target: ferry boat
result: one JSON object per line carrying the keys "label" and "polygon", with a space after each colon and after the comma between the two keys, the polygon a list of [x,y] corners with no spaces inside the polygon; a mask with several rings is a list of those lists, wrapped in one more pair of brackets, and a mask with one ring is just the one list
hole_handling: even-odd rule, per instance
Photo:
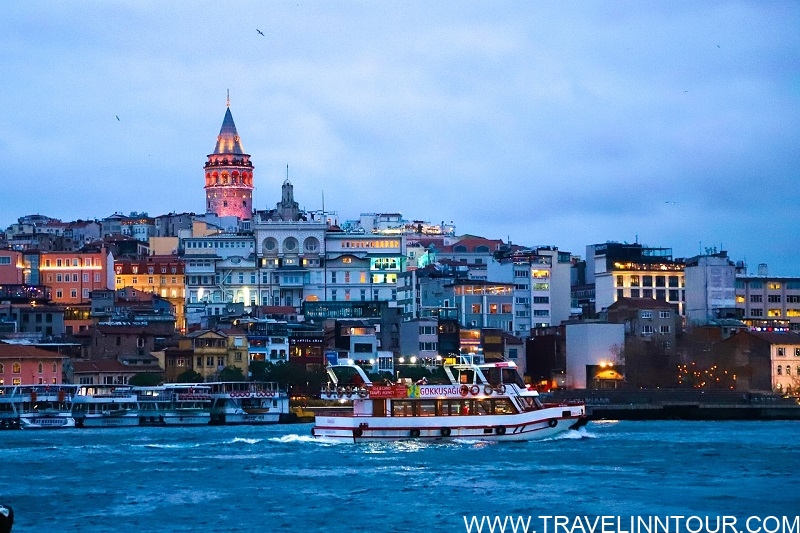
{"label": "ferry boat", "polygon": [[476,364],[462,358],[460,363],[444,367],[449,384],[399,383],[372,384],[361,367],[353,365],[333,365],[328,367],[329,382],[321,396],[325,400],[352,401],[353,414],[316,415],[312,436],[344,440],[351,442],[415,439],[430,441],[458,439],[500,441],[524,441],[548,438],[587,424],[585,405],[581,402],[542,404],[536,391],[526,388],[513,362]]}
{"label": "ferry boat", "polygon": [[71,401],[75,391],[75,386],[58,384],[42,385],[23,385],[2,387],[3,391],[0,395],[0,412],[2,412],[2,425],[8,428],[35,429],[54,429],[74,427],[76,423],[71,415]]}
{"label": "ferry boat", "polygon": [[123,385],[93,384],[91,385],[79,385],[72,401],[72,415],[75,420],[75,424],[78,428],[139,426],[138,397],[132,386]]}
{"label": "ferry boat", "polygon": [[211,419],[210,409],[211,405],[210,387],[203,384],[165,384],[160,386],[148,387],[132,387],[137,396],[139,425],[148,426],[171,426],[208,425]]}
{"label": "ferry boat", "polygon": [[276,382],[211,382],[205,384],[211,388],[210,396],[214,399],[211,408],[211,423],[220,425],[243,424],[273,424],[282,421],[289,414],[289,400],[287,392],[279,388]]}

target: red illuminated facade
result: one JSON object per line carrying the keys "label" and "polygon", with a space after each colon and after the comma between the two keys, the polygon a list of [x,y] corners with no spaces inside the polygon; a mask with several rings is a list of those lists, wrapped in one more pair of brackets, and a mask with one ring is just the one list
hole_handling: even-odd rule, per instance
{"label": "red illuminated facade", "polygon": [[220,217],[235,216],[243,220],[252,219],[253,166],[249,154],[244,153],[229,107],[228,106],[213,154],[207,155],[208,159],[204,167],[205,171],[206,212]]}

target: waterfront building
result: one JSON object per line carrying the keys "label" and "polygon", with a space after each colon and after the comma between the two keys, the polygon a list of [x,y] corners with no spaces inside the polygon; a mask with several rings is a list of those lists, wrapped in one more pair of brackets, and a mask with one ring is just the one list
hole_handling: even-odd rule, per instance
{"label": "waterfront building", "polygon": [[63,355],[31,346],[16,344],[0,341],[0,385],[43,384],[60,384],[62,380],[63,363],[65,359]]}
{"label": "waterfront building", "polygon": [[249,353],[249,341],[247,333],[243,329],[237,328],[222,330],[227,336],[227,352],[226,366],[228,366],[239,369],[244,377],[248,376],[250,358]]}
{"label": "waterfront building", "polygon": [[10,250],[0,250],[0,287],[7,285],[22,285],[24,281],[24,272],[23,255],[20,251]]}
{"label": "waterfront building", "polygon": [[[514,285],[514,334],[523,337],[528,336],[531,328],[542,328],[559,324],[580,311],[572,309],[571,284],[572,256],[569,252],[560,251],[555,247],[539,247],[531,249],[519,249],[498,254],[498,264],[505,267],[505,277]],[[499,272],[490,279],[500,279]],[[500,269],[489,269],[496,271]]]}
{"label": "waterfront building", "polygon": [[713,357],[707,370],[716,373],[716,377],[710,377],[711,385],[718,379],[731,379],[734,387],[738,390],[787,392],[788,388],[796,392],[800,383],[797,372],[800,365],[800,335],[786,332],[781,333],[762,331],[742,331],[715,345],[713,352]]}
{"label": "waterfront building", "polygon": [[37,279],[39,283],[51,287],[51,297],[53,303],[68,305],[77,304],[89,304],[91,291],[102,289],[112,289],[114,285],[113,272],[114,256],[103,247],[94,252],[40,252],[38,257],[28,256],[31,260],[28,276],[32,279]]}
{"label": "waterfront building", "polygon": [[709,325],[720,319],[731,319],[737,317],[735,291],[737,265],[728,259],[727,252],[722,252],[688,258],[685,262],[685,294],[686,300],[685,309],[688,326],[704,326]]}
{"label": "waterfront building", "polygon": [[121,231],[123,235],[129,236],[139,241],[148,242],[150,238],[156,235],[156,228],[155,219],[149,217],[145,214],[141,214],[137,216],[127,218],[121,221]]}
{"label": "waterfront building", "polygon": [[737,274],[735,284],[736,307],[739,313],[739,317],[752,329],[756,331],[787,331],[800,332],[800,277],[772,276],[768,274],[767,266],[761,264],[756,275],[744,274]]}
{"label": "waterfront building", "polygon": [[206,212],[220,217],[234,216],[240,219],[251,219],[253,210],[252,202],[253,180],[253,165],[250,161],[250,155],[245,153],[230,111],[230,100],[228,104],[217,141],[213,152],[207,156],[207,161],[204,167],[205,181]]}
{"label": "waterfront building", "polygon": [[150,256],[141,260],[118,260],[114,262],[115,285],[117,290],[127,288],[136,291],[154,294],[168,301],[173,307],[176,325],[180,331],[185,331],[185,282],[184,259],[173,256]]}
{"label": "waterfront building", "polygon": [[625,344],[625,328],[623,324],[599,321],[568,322],[564,327],[566,347],[566,373],[565,386],[569,389],[613,389],[621,387],[625,374],[626,367],[620,357],[620,351]]}
{"label": "waterfront building", "polygon": [[[258,274],[255,252],[255,242],[252,235],[221,233],[209,236],[186,238],[183,243],[183,259],[186,288],[185,292],[187,318],[193,310],[201,310],[201,315],[208,316],[206,309],[210,304],[240,303],[247,308],[260,304],[258,298],[263,289],[263,281]],[[187,319],[187,326],[193,322]]]}
{"label": "waterfront building", "polygon": [[50,338],[63,336],[65,332],[65,325],[64,320],[65,312],[63,308],[59,306],[44,304],[39,304],[35,302],[18,304],[12,303],[0,306],[0,323],[3,327],[3,332],[8,334],[13,333],[15,337],[23,337],[33,340],[40,341]]}
{"label": "waterfront building", "polygon": [[684,315],[685,289],[684,262],[680,260],[672,260],[672,248],[649,248],[637,243],[633,244],[609,242],[587,246],[586,281],[595,285],[595,298],[596,312],[600,312],[621,298],[647,298],[670,303],[676,306],[679,314]]}
{"label": "waterfront building", "polygon": [[212,378],[230,364],[228,348],[228,337],[224,332],[215,330],[199,330],[186,335],[191,341],[195,361],[194,370],[203,376],[203,379]]}
{"label": "waterfront building", "polygon": [[106,360],[73,360],[71,364],[70,379],[71,383],[86,385],[96,384],[117,385],[126,385],[132,377],[138,374],[154,374],[159,378],[163,378],[163,370],[154,359],[147,364],[132,365],[113,359]]}

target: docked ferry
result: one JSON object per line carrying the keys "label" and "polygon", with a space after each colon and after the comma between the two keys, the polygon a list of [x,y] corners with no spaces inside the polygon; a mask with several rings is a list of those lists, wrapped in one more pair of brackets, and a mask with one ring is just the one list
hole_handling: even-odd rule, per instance
{"label": "docked ferry", "polygon": [[153,387],[133,387],[137,396],[139,425],[146,426],[175,426],[208,425],[211,419],[211,404],[210,387],[205,384],[167,384]]}
{"label": "docked ferry", "polygon": [[287,392],[279,388],[277,383],[271,382],[213,382],[204,384],[210,387],[210,395],[212,399],[211,414],[211,423],[220,425],[243,424],[272,424],[280,422],[289,412],[289,400]]}
{"label": "docked ferry", "polygon": [[76,386],[56,384],[49,385],[41,384],[39,385],[24,385],[0,387],[0,428],[17,429],[54,429],[74,427],[75,421],[71,414],[71,402]]}
{"label": "docked ferry", "polygon": [[80,428],[105,427],[116,427],[135,426],[139,425],[138,404],[138,396],[131,386],[100,384],[91,384],[89,385],[79,385],[72,401],[72,415],[75,420],[75,425]]}
{"label": "docked ferry", "polygon": [[513,362],[474,364],[463,358],[460,363],[443,367],[450,382],[443,384],[412,383],[408,382],[373,384],[361,368],[354,365],[334,365],[328,367],[329,382],[320,397],[327,400],[352,401],[353,414],[317,415],[312,431],[313,436],[356,442],[406,439],[437,440],[464,439],[468,440],[523,441],[549,438],[587,423],[585,406],[582,402],[542,403],[536,391],[526,388]]}

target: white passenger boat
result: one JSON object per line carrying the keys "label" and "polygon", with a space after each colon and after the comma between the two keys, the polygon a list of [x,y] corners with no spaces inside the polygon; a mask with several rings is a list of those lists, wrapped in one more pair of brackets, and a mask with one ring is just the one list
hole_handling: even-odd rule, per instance
{"label": "white passenger boat", "polygon": [[133,387],[137,395],[139,425],[150,426],[171,426],[208,425],[211,419],[210,408],[211,404],[210,387],[203,384],[167,384],[153,387]]}
{"label": "white passenger boat", "polygon": [[211,387],[210,395],[213,399],[212,408],[212,424],[272,424],[280,422],[289,412],[289,401],[287,392],[280,389],[277,383],[271,382],[214,382],[204,384]]}
{"label": "white passenger boat", "polygon": [[72,401],[72,415],[75,420],[75,424],[78,428],[139,426],[137,395],[131,386],[101,384],[91,385],[79,385]]}
{"label": "white passenger boat", "polygon": [[75,421],[71,413],[71,401],[75,391],[75,385],[63,385],[59,384],[43,385],[24,385],[16,387],[12,394],[12,403],[18,415],[19,428],[24,429],[56,429],[74,427]]}
{"label": "white passenger boat", "polygon": [[462,359],[462,363],[444,367],[449,384],[400,383],[372,384],[361,367],[351,365],[328,366],[330,381],[320,397],[331,400],[352,401],[353,414],[316,415],[311,435],[354,442],[407,439],[436,440],[465,439],[469,440],[522,441],[548,438],[584,425],[587,420],[583,403],[542,404],[536,391],[526,388],[513,362],[492,363],[477,365]]}

